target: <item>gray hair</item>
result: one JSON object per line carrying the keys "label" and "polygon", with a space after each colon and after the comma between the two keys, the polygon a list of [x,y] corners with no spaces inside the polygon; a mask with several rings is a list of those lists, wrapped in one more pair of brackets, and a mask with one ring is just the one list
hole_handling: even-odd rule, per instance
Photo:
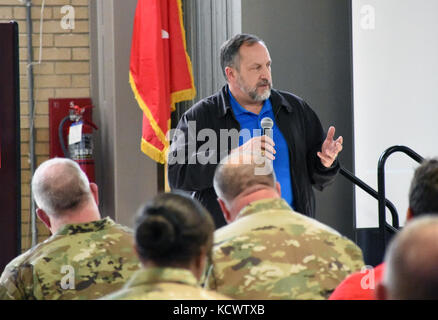
{"label": "gray hair", "polygon": [[383,282],[387,289],[389,299],[438,299],[438,217],[435,215],[426,215],[414,219],[406,225],[400,233],[396,235],[387,250],[385,257],[385,266]]}
{"label": "gray hair", "polygon": [[220,59],[222,71],[224,76],[226,80],[228,80],[226,75],[225,68],[228,67],[232,67],[239,71],[240,62],[240,58],[239,51],[241,46],[245,44],[250,46],[256,43],[261,43],[266,46],[263,40],[254,35],[248,34],[238,34],[234,36],[222,44],[220,51]]}
{"label": "gray hair", "polygon": [[77,208],[91,198],[91,192],[88,179],[77,163],[69,159],[63,158],[54,158],[44,162],[38,167],[33,176],[31,185],[34,198],[37,206],[46,212],[47,214],[56,216],[61,214],[65,211]]}
{"label": "gray hair", "polygon": [[234,152],[221,160],[215,171],[213,182],[214,188],[218,196],[228,204],[243,192],[249,188],[258,185],[264,185],[268,187],[275,188],[276,182],[276,178],[272,163],[271,161],[254,153],[244,153]]}

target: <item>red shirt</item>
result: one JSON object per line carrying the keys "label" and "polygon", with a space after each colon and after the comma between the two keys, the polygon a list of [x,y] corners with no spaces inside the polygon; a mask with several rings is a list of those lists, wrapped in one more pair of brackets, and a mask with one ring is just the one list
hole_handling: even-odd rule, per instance
{"label": "red shirt", "polygon": [[374,291],[377,285],[382,279],[384,267],[384,263],[383,263],[374,268],[366,269],[357,272],[352,274],[342,281],[334,291],[329,298],[329,300],[375,300]]}

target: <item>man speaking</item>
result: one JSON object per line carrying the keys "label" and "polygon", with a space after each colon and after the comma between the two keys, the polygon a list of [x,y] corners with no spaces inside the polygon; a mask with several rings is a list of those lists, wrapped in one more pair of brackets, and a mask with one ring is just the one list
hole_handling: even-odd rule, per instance
{"label": "man speaking", "polygon": [[[168,169],[169,184],[172,189],[182,189],[190,192],[211,212],[217,228],[226,224],[217,201],[217,196],[213,188],[213,178],[216,166],[231,150],[244,152],[249,151],[259,151],[272,161],[275,173],[281,186],[281,195],[296,211],[311,217],[315,217],[315,200],[312,185],[320,191],[333,180],[339,170],[337,155],[342,149],[342,136],[334,141],[335,127],[330,127],[325,137],[320,121],[314,111],[300,98],[290,93],[272,89],[271,62],[269,52],[264,42],[256,36],[248,34],[239,34],[226,41],[222,46],[220,54],[221,65],[227,84],[217,93],[198,102],[184,113],[178,124],[176,132],[182,133],[174,136],[169,150]],[[216,134],[216,141],[211,142],[217,147],[206,149],[201,147],[204,140],[198,134],[205,129],[213,130]],[[237,139],[231,139],[231,145],[228,145],[228,138],[223,139],[223,131],[232,132],[240,132]],[[201,157],[209,161],[194,161]],[[266,127],[265,123],[269,123],[269,118],[273,122]],[[263,134],[266,130],[270,131],[269,135]],[[184,155],[181,162],[180,154]],[[227,148],[221,148],[225,144]]]}

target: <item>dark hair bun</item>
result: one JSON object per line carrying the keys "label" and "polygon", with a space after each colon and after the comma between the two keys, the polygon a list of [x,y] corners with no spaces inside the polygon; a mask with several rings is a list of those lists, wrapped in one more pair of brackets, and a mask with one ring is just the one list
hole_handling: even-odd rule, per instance
{"label": "dark hair bun", "polygon": [[148,255],[152,258],[162,255],[171,248],[172,248],[175,242],[176,232],[174,225],[162,215],[149,215],[140,223],[136,231],[136,241],[144,250],[148,252]]}
{"label": "dark hair bun", "polygon": [[189,266],[192,261],[200,255],[203,246],[210,250],[213,237],[214,225],[212,220],[208,212],[197,200],[193,199],[188,195],[180,193],[166,193],[158,195],[151,201],[140,208],[135,227],[135,240],[138,253],[142,261],[150,261],[159,266],[168,266],[181,265]]}

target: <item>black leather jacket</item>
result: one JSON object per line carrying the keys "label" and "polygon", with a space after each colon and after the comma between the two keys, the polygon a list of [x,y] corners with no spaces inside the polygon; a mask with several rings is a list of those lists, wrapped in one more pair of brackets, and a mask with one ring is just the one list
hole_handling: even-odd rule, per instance
{"label": "black leather jacket", "polygon": [[[238,145],[228,145],[228,150],[220,154],[220,143],[219,138],[221,129],[235,129],[240,130],[240,126],[233,113],[228,94],[228,88],[226,84],[219,92],[198,102],[184,113],[178,124],[177,129],[184,134],[185,139],[177,139],[178,134],[174,136],[170,148],[169,157],[168,178],[171,189],[178,189],[191,192],[211,213],[217,228],[226,224],[225,220],[217,201],[217,196],[213,188],[213,177],[217,163]],[[325,138],[325,133],[315,112],[300,98],[290,93],[272,89],[270,98],[275,116],[275,121],[284,136],[289,147],[290,166],[294,203],[296,211],[311,217],[315,217],[315,198],[312,185],[320,191],[333,181],[340,167],[337,159],[330,168],[325,168],[317,155]],[[218,137],[216,150],[210,150],[203,154],[214,163],[201,164],[194,160],[197,155],[196,150],[208,141],[197,141],[195,149],[193,144],[189,146],[188,136],[195,137],[199,131],[205,128],[214,129]],[[179,152],[184,152],[185,159],[184,163],[173,163]],[[189,129],[189,121],[196,121],[196,128]]]}

